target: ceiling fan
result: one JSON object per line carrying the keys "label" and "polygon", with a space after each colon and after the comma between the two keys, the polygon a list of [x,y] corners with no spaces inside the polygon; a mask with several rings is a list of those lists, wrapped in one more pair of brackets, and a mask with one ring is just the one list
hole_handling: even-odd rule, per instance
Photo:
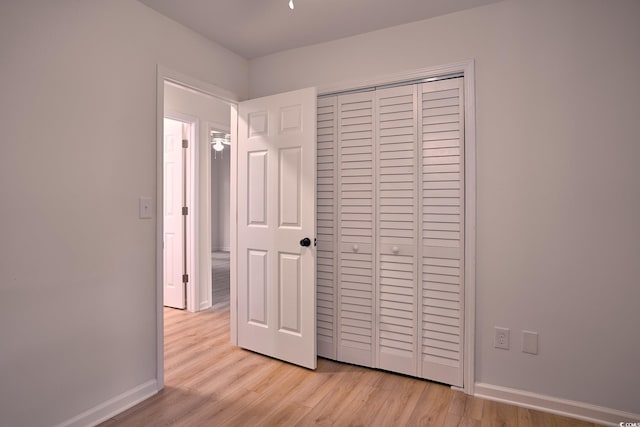
{"label": "ceiling fan", "polygon": [[223,151],[226,145],[230,145],[230,134],[213,130],[210,130],[210,141],[212,148],[216,151]]}

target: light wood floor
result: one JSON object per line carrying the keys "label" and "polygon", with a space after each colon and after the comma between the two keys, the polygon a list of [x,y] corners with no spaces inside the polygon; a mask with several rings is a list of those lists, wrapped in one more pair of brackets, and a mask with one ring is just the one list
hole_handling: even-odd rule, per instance
{"label": "light wood floor", "polygon": [[307,370],[232,346],[229,341],[229,311],[227,307],[195,313],[165,308],[165,389],[155,396],[102,424],[103,427],[118,426],[292,426],[322,425],[351,426],[553,426],[594,427],[592,424],[468,396],[447,386],[400,375],[319,359],[317,371]]}

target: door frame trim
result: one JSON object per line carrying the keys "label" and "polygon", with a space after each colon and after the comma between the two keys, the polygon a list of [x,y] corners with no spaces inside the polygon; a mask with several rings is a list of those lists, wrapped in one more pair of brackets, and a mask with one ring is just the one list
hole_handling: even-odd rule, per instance
{"label": "door frame trim", "polygon": [[464,77],[465,127],[465,237],[464,300],[464,330],[463,391],[467,394],[473,395],[475,382],[475,330],[476,256],[476,124],[475,83],[475,63],[474,59],[402,72],[347,81],[318,87],[318,96],[326,95],[338,92],[350,91],[447,75],[457,73],[462,73]]}
{"label": "door frame trim", "polygon": [[[163,184],[164,173],[163,169],[163,120],[165,115],[164,108],[164,83],[168,82],[217,99],[231,106],[231,111],[233,116],[234,107],[240,99],[239,95],[157,63],[156,74],[156,217],[156,261],[155,265],[156,309],[156,381],[157,391],[164,389],[164,349],[163,286],[163,195],[164,191]],[[205,230],[197,230],[197,224],[194,225],[193,235],[203,232],[210,234],[211,226],[210,216],[206,221]],[[199,268],[198,258],[194,257],[194,271]],[[235,207],[231,205],[231,216],[235,216]],[[211,263],[210,258],[204,262]]]}

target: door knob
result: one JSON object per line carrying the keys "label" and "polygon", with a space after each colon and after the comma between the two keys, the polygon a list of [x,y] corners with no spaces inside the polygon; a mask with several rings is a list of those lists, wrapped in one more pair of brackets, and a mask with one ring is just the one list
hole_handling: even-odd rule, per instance
{"label": "door knob", "polygon": [[300,245],[304,247],[307,247],[311,245],[311,241],[310,238],[306,237],[300,240]]}

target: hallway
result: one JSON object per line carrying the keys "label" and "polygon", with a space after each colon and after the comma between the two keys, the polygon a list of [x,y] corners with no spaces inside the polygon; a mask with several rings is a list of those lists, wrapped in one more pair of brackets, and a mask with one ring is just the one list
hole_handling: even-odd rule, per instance
{"label": "hallway", "polygon": [[212,277],[212,309],[228,308],[230,295],[230,256],[229,252],[219,251],[211,253]]}

